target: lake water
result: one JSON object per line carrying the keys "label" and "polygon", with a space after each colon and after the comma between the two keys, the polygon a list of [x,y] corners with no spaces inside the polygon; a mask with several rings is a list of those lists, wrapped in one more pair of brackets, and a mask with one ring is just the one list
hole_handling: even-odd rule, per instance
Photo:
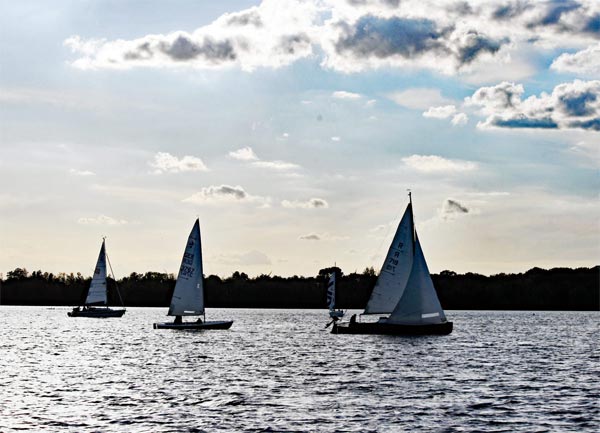
{"label": "lake water", "polygon": [[446,312],[455,325],[451,336],[419,337],[332,335],[323,328],[327,321],[326,310],[277,310],[209,309],[208,319],[235,319],[230,331],[176,331],[152,329],[152,322],[165,320],[166,309],[130,308],[122,319],[67,318],[67,308],[1,306],[0,311],[0,358],[1,362],[0,407],[0,431],[71,432],[199,432],[203,431],[412,432],[600,432],[600,354],[598,346],[600,314],[596,312]]}

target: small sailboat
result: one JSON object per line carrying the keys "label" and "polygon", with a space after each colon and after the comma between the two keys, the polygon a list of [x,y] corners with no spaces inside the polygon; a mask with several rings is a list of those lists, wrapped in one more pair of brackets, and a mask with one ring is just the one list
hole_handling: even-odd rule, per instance
{"label": "small sailboat", "polygon": [[200,318],[193,322],[182,322],[182,316],[201,316],[205,319],[204,291],[203,286],[203,271],[199,220],[197,219],[190,233],[184,253],[167,316],[175,316],[174,322],[160,323],[154,323],[154,329],[200,329],[204,330],[215,329],[229,329],[234,321],[207,321]]}
{"label": "small sailboat", "polygon": [[329,317],[336,321],[344,316],[344,311],[340,309],[336,309],[335,305],[336,297],[336,279],[335,272],[332,272],[329,276],[327,288],[327,301],[329,309]]}
{"label": "small sailboat", "polygon": [[404,335],[444,335],[452,333],[453,323],[447,320],[436,293],[423,253],[414,224],[411,195],[409,192],[409,203],[399,225],[370,298],[363,314],[389,314],[389,316],[379,318],[378,322],[368,322],[356,321],[356,315],[352,316],[348,323],[334,323],[331,333],[342,334],[381,334]]}
{"label": "small sailboat", "polygon": [[[102,244],[92,280],[83,306],[74,307],[71,312],[67,313],[69,317],[92,317],[99,318],[122,317],[126,311],[125,309],[112,309],[108,307],[107,296],[107,257],[105,245],[105,240],[104,238]],[[123,304],[120,293],[117,286],[117,292],[122,306]]]}

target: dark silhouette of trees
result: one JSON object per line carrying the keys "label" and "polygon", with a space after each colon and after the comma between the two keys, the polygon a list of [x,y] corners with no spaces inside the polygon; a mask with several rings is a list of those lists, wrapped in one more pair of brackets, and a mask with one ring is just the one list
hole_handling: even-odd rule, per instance
{"label": "dark silhouette of trees", "polygon": [[[442,305],[445,309],[600,310],[600,265],[592,268],[555,268],[548,270],[534,268],[524,273],[514,274],[503,273],[487,276],[474,273],[460,274],[447,270],[431,275]],[[341,308],[364,308],[377,279],[376,271],[371,266],[360,273],[343,274],[341,269],[335,266],[319,270],[315,277],[292,276],[287,278],[263,274],[253,278],[238,270],[224,280],[214,275],[205,276],[205,299],[208,307],[281,308],[326,308],[326,285],[329,273],[336,272],[336,303]],[[30,305],[77,305],[83,302],[91,279],[84,277],[79,273],[60,273],[56,275],[39,270],[29,273],[24,267],[8,272],[2,284],[2,303],[7,304]],[[133,273],[117,281],[108,278],[108,297],[111,304],[116,305],[120,303],[116,290],[117,285],[126,306],[168,306],[177,280],[173,274],[155,272]]]}

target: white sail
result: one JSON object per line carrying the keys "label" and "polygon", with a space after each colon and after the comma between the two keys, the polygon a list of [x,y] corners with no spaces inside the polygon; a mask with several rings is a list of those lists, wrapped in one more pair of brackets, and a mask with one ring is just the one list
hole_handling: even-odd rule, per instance
{"label": "white sail", "polygon": [[329,275],[329,279],[327,287],[327,301],[329,309],[331,310],[335,309],[335,272],[333,272]]}
{"label": "white sail", "polygon": [[107,273],[105,247],[105,243],[103,239],[101,248],[93,276],[84,305],[96,305],[100,304],[107,305],[107,283],[106,281]]}
{"label": "white sail", "polygon": [[409,203],[399,224],[396,232],[370,298],[363,314],[387,314],[392,312],[403,294],[413,263],[413,230],[412,205]]}
{"label": "white sail", "polygon": [[414,257],[414,261],[404,293],[395,309],[387,320],[388,323],[414,325],[437,324],[446,322],[446,318],[436,293],[418,238],[416,238]]}
{"label": "white sail", "polygon": [[188,239],[186,248],[182,260],[169,310],[168,315],[173,316],[204,315],[203,276],[199,220],[196,220]]}

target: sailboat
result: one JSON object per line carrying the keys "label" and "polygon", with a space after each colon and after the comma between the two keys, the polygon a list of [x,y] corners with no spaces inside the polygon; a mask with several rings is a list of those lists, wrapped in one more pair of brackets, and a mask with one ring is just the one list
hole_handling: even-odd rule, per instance
{"label": "sailboat", "polygon": [[160,323],[154,323],[154,329],[200,329],[204,330],[215,329],[229,329],[234,321],[207,321],[200,318],[193,322],[182,322],[182,316],[202,316],[205,320],[205,313],[202,258],[199,220],[197,218],[190,233],[183,256],[175,287],[167,316],[175,316],[174,322]]}
{"label": "sailboat", "polygon": [[[89,287],[84,304],[74,308],[71,312],[67,313],[69,317],[92,317],[99,318],[122,317],[126,311],[125,309],[112,309],[107,306],[107,257],[105,245],[104,237],[92,280]],[[117,286],[117,292],[123,306],[123,304],[120,293]]]}
{"label": "sailboat", "polygon": [[327,287],[327,302],[329,309],[329,315],[334,321],[344,316],[344,311],[340,309],[335,309],[336,293],[336,279],[335,272],[332,272],[329,276]]}
{"label": "sailboat", "polygon": [[436,293],[419,240],[414,224],[411,193],[409,193],[409,203],[400,222],[376,283],[363,315],[376,314],[390,314],[381,318],[376,322],[368,322],[356,321],[356,315],[352,316],[349,322],[335,323],[331,332],[337,334],[381,334],[404,335],[446,335],[452,333],[453,323],[447,320]]}

